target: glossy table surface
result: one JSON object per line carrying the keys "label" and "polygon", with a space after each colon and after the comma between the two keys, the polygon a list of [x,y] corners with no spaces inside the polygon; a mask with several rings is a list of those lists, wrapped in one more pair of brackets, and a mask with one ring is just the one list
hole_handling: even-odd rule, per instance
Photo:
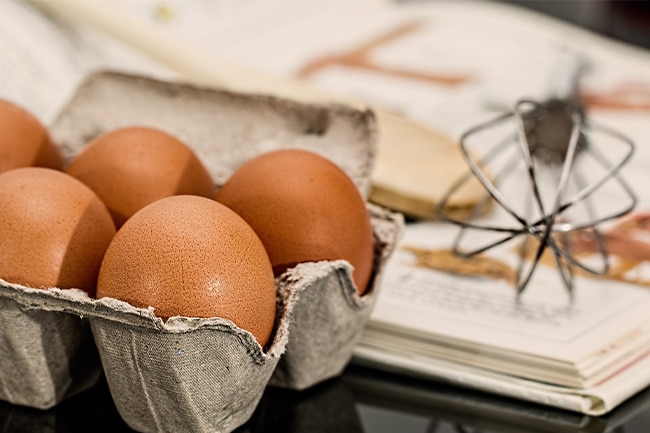
{"label": "glossy table surface", "polygon": [[[629,400],[606,416],[593,417],[457,388],[446,385],[390,375],[358,367],[350,366],[341,376],[301,392],[268,388],[250,421],[238,429],[236,433],[282,432],[291,433],[305,432],[316,433],[386,433],[390,432],[411,433],[527,433],[609,432],[618,433],[646,433],[650,424],[650,390],[645,391]],[[41,411],[0,403],[0,433],[68,433],[97,432],[127,433],[133,431],[123,422],[115,408],[103,378],[94,388],[62,403],[53,410]]]}

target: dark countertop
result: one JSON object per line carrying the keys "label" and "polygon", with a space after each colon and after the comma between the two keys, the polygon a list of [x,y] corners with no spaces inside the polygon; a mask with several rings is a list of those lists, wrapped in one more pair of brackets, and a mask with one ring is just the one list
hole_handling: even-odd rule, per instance
{"label": "dark countertop", "polygon": [[[251,420],[235,433],[281,432],[286,433],[386,433],[390,432],[411,433],[576,433],[646,433],[650,424],[650,389],[645,390],[605,416],[595,417],[569,412],[483,393],[465,390],[443,384],[416,380],[351,366],[343,375],[301,392],[268,388]],[[66,433],[97,432],[125,433],[133,432],[121,419],[114,406],[106,382],[102,380],[93,389],[64,402],[53,410],[41,411],[0,403],[0,433]]]}

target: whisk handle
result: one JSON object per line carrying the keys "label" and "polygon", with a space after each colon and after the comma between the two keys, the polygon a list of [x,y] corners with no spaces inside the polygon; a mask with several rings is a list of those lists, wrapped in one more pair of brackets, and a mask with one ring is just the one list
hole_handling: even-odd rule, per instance
{"label": "whisk handle", "polygon": [[567,49],[560,50],[560,52],[551,70],[548,99],[565,100],[571,101],[578,98],[579,88],[579,80],[589,65],[583,55]]}

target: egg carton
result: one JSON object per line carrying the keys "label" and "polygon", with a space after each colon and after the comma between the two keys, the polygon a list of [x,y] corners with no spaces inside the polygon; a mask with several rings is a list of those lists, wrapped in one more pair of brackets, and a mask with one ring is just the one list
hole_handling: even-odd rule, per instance
{"label": "egg carton", "polygon": [[[351,266],[343,260],[300,264],[277,278],[278,294],[275,332],[268,349],[263,350],[251,334],[226,319],[174,317],[164,322],[151,309],[136,308],[115,298],[91,299],[84,291],[73,289],[34,289],[0,281],[1,348],[8,356],[0,358],[0,399],[29,407],[48,408],[92,386],[104,371],[117,410],[130,427],[141,432],[229,432],[250,418],[267,385],[304,389],[339,374],[351,358],[353,348],[375,302],[382,271],[400,235],[403,222],[401,216],[368,203],[375,239],[374,280],[364,297],[358,295],[351,278]],[[335,105],[308,105],[269,96],[242,94],[162,81],[146,77],[106,71],[89,76],[50,127],[53,137],[62,147],[66,161],[71,159],[91,140],[104,132],[131,125],[149,126],[165,130],[188,144],[198,155],[219,187],[238,166],[256,155],[282,148],[299,148],[313,151],[332,160],[350,176],[365,198],[369,192],[377,135],[374,113]]]}

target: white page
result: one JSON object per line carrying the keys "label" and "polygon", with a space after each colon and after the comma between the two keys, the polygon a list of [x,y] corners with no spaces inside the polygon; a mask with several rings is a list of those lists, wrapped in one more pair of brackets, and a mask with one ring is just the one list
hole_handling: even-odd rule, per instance
{"label": "white page", "polygon": [[[404,327],[428,334],[434,334],[515,351],[576,363],[638,327],[639,322],[647,326],[650,297],[647,289],[623,283],[606,283],[584,279],[578,279],[574,302],[570,301],[560,282],[554,269],[539,268],[534,277],[534,283],[517,302],[512,285],[508,282],[469,277],[460,277],[429,269],[416,268],[413,256],[405,251],[398,251],[387,267],[376,306],[371,316],[373,322]],[[402,246],[425,246],[430,249],[448,248],[452,241],[452,230],[434,223],[421,223],[407,227],[404,239],[400,242]]]}
{"label": "white page", "polygon": [[[485,5],[481,2],[426,2],[400,3],[383,0],[335,1],[247,1],[240,7],[226,7],[229,3],[216,0],[197,4],[180,1],[164,2],[171,12],[166,19],[160,18],[159,1],[132,2],[121,0],[137,16],[211,55],[278,76],[295,77],[308,65],[347,54],[369,43],[377,44],[365,54],[372,69],[345,66],[338,61],[326,62],[313,73],[303,78],[318,87],[391,110],[398,111],[450,134],[456,134],[493,112],[488,106],[509,104],[522,95],[539,97],[548,90],[548,70],[558,47],[571,33],[571,27],[555,27],[555,31],[538,31],[548,24],[540,18],[539,26],[531,26],[518,16],[530,17],[526,12],[505,8],[513,18],[504,20],[498,4]],[[399,72],[419,72],[433,76],[464,75],[469,79],[462,85],[453,87],[430,78],[411,79],[400,76]],[[376,42],[401,29],[406,29],[400,34],[381,43]],[[393,72],[380,72],[382,66]]]}

